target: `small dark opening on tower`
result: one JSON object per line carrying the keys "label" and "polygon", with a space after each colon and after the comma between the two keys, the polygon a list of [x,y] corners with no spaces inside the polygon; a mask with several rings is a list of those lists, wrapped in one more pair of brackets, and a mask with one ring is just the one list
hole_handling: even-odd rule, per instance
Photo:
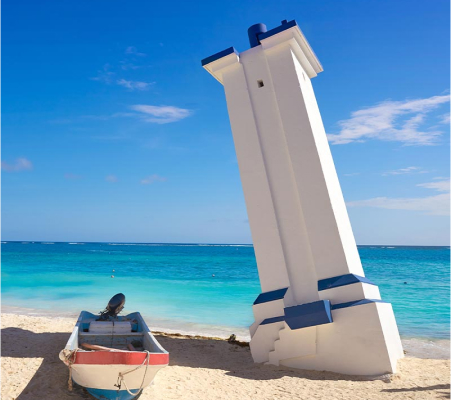
{"label": "small dark opening on tower", "polygon": [[263,80],[257,80],[258,87],[260,88],[264,86]]}

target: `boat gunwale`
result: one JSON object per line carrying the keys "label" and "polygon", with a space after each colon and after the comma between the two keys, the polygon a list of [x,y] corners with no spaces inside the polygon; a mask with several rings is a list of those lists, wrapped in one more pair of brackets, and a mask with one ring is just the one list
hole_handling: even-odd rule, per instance
{"label": "boat gunwale", "polygon": [[[73,357],[73,364],[80,365],[106,365],[110,364],[135,365],[143,364],[149,353],[149,358],[148,365],[158,365],[165,366],[169,364],[169,352],[163,348],[163,347],[153,335],[140,313],[136,312],[130,313],[123,317],[128,318],[139,319],[142,329],[140,332],[133,332],[131,336],[147,336],[150,341],[159,351],[141,351],[137,350],[133,351],[115,351],[116,349],[109,351],[103,350],[93,351],[80,349],[79,336],[89,336],[89,333],[80,331],[81,324],[87,319],[96,318],[97,316],[87,311],[81,311],[73,330],[64,349],[66,350],[75,351]],[[104,336],[103,334],[99,334],[93,333],[92,336]],[[121,334],[116,335],[121,337]]]}

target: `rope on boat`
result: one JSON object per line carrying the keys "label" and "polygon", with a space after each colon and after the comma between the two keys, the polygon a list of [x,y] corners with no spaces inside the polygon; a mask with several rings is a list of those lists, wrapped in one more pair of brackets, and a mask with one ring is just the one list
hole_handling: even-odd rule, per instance
{"label": "rope on boat", "polygon": [[[119,390],[120,390],[122,383],[123,383],[128,393],[133,396],[137,396],[143,389],[144,384],[147,371],[149,365],[150,353],[149,351],[145,350],[146,354],[146,356],[142,364],[135,368],[131,370],[124,372],[119,372],[117,385],[118,389]],[[146,366],[144,373],[142,382],[140,387],[137,391],[136,393],[131,392],[126,383],[124,376],[125,375],[135,371],[143,367],[145,364]]]}
{"label": "rope on boat", "polygon": [[72,366],[75,362],[76,354],[79,349],[78,348],[74,350],[68,353],[68,354],[66,357],[66,364],[68,365],[69,369],[68,388],[69,391],[72,391],[73,389],[72,374]]}

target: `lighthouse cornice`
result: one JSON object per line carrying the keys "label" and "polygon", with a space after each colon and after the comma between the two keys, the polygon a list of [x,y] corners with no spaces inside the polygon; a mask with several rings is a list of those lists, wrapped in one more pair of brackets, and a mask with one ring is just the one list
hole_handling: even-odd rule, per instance
{"label": "lighthouse cornice", "polygon": [[237,65],[239,62],[239,54],[234,47],[231,47],[202,60],[202,66],[216,79],[222,84],[223,80],[222,76],[224,72],[234,65]]}
{"label": "lighthouse cornice", "polygon": [[309,44],[297,25],[289,30],[285,30],[277,34],[273,35],[261,40],[261,46],[265,52],[270,52],[279,49],[284,46],[290,46],[293,52],[300,63],[308,74],[310,78],[316,77],[318,73],[322,72],[323,70],[322,66]]}
{"label": "lighthouse cornice", "polygon": [[234,47],[230,47],[222,51],[212,55],[202,60],[202,66],[221,83],[223,83],[222,73],[232,65],[240,63],[240,55],[248,52],[252,52],[259,48],[267,52],[271,52],[284,46],[290,46],[294,54],[309,76],[309,78],[316,77],[318,73],[323,71],[322,66],[295,20],[289,21],[283,20],[280,26],[267,31],[265,24],[257,24],[249,28],[249,36],[251,48],[241,53],[238,52]]}

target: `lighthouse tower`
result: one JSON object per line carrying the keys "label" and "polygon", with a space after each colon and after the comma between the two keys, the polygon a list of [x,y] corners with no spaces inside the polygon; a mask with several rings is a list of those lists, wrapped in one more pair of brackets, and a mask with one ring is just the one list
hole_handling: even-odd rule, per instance
{"label": "lighthouse tower", "polygon": [[264,24],[253,25],[248,31],[251,49],[239,53],[232,47],[202,60],[203,67],[224,86],[229,114],[256,257],[262,292],[253,303],[255,322],[250,328],[251,338],[250,347],[254,361],[305,369],[325,370],[348,374],[371,375],[396,372],[396,361],[404,355],[391,304],[382,301],[378,287],[364,275],[340,186],[311,82],[323,69],[296,22],[284,20],[281,25],[268,31]]}

